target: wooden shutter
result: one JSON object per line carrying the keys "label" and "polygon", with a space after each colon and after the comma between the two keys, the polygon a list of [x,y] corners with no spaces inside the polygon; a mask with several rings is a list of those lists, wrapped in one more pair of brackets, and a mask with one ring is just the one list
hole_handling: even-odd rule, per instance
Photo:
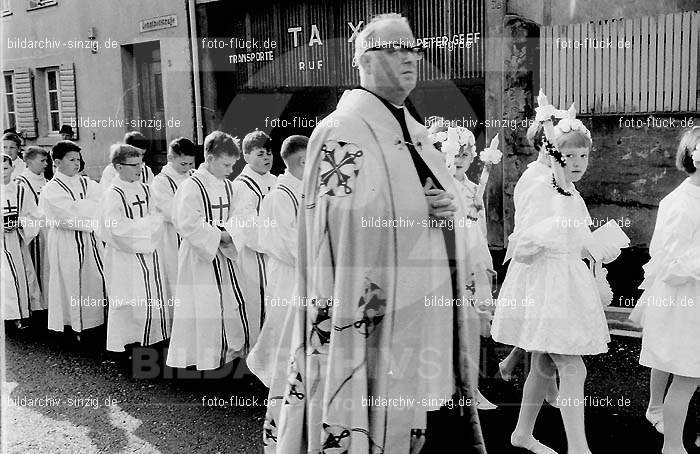
{"label": "wooden shutter", "polygon": [[61,124],[71,125],[74,133],[73,139],[78,139],[77,104],[74,63],[67,63],[61,64],[59,72],[60,101],[61,111]]}
{"label": "wooden shutter", "polygon": [[32,139],[37,137],[37,121],[35,117],[35,111],[33,87],[33,76],[29,68],[18,68],[14,70],[14,84],[16,123],[17,130],[23,132],[25,138]]}

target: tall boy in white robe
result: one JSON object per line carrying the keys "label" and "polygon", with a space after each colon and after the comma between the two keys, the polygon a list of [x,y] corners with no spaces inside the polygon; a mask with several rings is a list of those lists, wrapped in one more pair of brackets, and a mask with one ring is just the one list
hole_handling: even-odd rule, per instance
{"label": "tall boy in white robe", "polygon": [[218,368],[242,354],[246,340],[245,336],[247,321],[245,298],[241,272],[236,261],[238,255],[231,238],[223,225],[231,218],[233,197],[232,183],[227,179],[241,153],[239,148],[231,136],[220,131],[214,131],[206,137],[204,142],[205,162],[187,179],[179,187],[173,201],[172,221],[182,240],[179,252],[178,269],[178,279],[175,293],[174,320],[167,360],[167,366],[183,368],[194,364],[199,371]]}
{"label": "tall boy in white robe", "polygon": [[[164,279],[165,285],[170,293],[174,293],[175,287],[177,283],[178,255],[181,239],[177,233],[172,220],[172,214],[173,200],[179,185],[191,175],[195,160],[195,144],[184,136],[173,140],[169,145],[168,154],[168,162],[154,178],[150,186],[154,209],[164,218],[163,243],[161,250],[165,268]],[[170,311],[172,317],[172,306],[167,306]]]}
{"label": "tall boy in white robe", "polygon": [[[258,243],[267,260],[267,285],[265,289],[265,320],[261,332],[255,345],[246,360],[249,368],[266,386],[270,386],[272,373],[276,362],[287,360],[289,339],[281,340],[281,336],[285,319],[289,312],[288,308],[295,303],[293,296],[297,247],[297,220],[302,193],[302,184],[308,137],[296,135],[289,137],[283,142],[280,153],[287,167],[286,171],[277,178],[276,186],[264,199],[261,205],[258,227]],[[278,355],[280,340],[283,345]]]}
{"label": "tall boy in white robe", "polygon": [[[44,175],[49,159],[49,153],[43,148],[36,146],[30,146],[24,153],[25,170],[15,179],[19,187],[24,188],[25,193],[33,199],[34,205],[38,206],[40,194],[47,181]],[[39,287],[41,291],[41,297],[35,307],[31,307],[33,311],[48,309],[48,298],[47,300],[49,276],[47,241],[47,229],[44,221],[40,227],[37,235],[28,245],[31,257],[36,273]],[[44,220],[44,216],[39,212],[40,219]]]}
{"label": "tall boy in white robe", "polygon": [[141,182],[142,153],[138,148],[124,144],[114,144],[111,151],[112,163],[119,176],[101,199],[99,225],[100,238],[105,242],[105,264],[108,294],[110,303],[107,324],[107,351],[125,352],[125,346],[135,344],[146,346],[155,344],[169,338],[170,330],[170,314],[167,306],[174,303],[164,283],[164,270],[159,250],[162,243],[163,217],[155,211],[148,186]]}
{"label": "tall boy in white robe", "polygon": [[2,279],[0,286],[2,293],[0,306],[3,320],[14,320],[17,328],[26,327],[23,322],[38,305],[41,295],[27,245],[38,232],[38,211],[31,196],[12,179],[12,158],[8,155],[2,154],[2,178],[0,191],[2,204],[3,232],[1,239],[2,253],[0,264]]}
{"label": "tall boy in white robe", "polygon": [[46,216],[48,229],[48,258],[52,276],[49,282],[48,309],[48,326],[50,330],[63,331],[65,326],[69,326],[77,333],[103,324],[107,300],[103,263],[104,251],[102,243],[96,238],[97,216],[101,193],[96,182],[79,174],[81,156],[79,146],[71,141],[59,141],[52,149],[52,156],[56,169],[53,179],[46,184],[39,198],[39,207]]}
{"label": "tall boy in white robe", "polygon": [[246,329],[246,354],[253,347],[262,327],[265,316],[265,287],[267,283],[266,265],[264,256],[260,251],[257,232],[257,219],[264,198],[276,184],[276,177],[270,173],[273,160],[270,137],[262,131],[256,130],[246,135],[242,141],[243,155],[247,164],[233,182],[233,213],[235,217],[235,233],[233,240],[240,255],[239,260],[244,280],[243,285],[246,289],[245,303],[248,316],[248,323]]}
{"label": "tall boy in white robe", "polygon": [[[144,135],[137,131],[131,131],[126,133],[123,139],[123,143],[133,146],[141,150],[144,157],[147,151],[148,142]],[[106,192],[110,187],[113,181],[118,177],[118,173],[111,161],[112,157],[110,154],[110,163],[104,169],[99,183],[100,189],[102,193]],[[141,164],[141,182],[145,184],[150,185],[154,178],[153,173],[149,167],[144,163]]]}

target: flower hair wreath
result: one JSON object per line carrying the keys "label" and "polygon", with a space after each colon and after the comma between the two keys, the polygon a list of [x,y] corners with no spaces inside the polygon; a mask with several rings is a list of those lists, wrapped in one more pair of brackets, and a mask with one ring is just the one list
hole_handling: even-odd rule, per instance
{"label": "flower hair wreath", "polygon": [[464,127],[448,127],[428,135],[433,144],[438,145],[437,148],[446,155],[446,162],[448,169],[453,168],[455,159],[460,153],[469,153],[473,159],[477,156],[475,141],[475,137],[471,131]]}
{"label": "flower hair wreath", "polygon": [[[559,118],[558,122],[554,127],[554,131],[555,139],[566,133],[573,131],[581,131],[588,139],[592,141],[591,133],[582,122],[576,118],[576,110],[573,103],[570,108],[566,111],[554,109],[554,107],[550,105],[536,108],[536,121],[543,123],[550,119]],[[547,153],[553,157],[562,167],[566,167],[566,159],[561,153],[556,146],[549,141],[545,133],[542,137],[542,141]]]}

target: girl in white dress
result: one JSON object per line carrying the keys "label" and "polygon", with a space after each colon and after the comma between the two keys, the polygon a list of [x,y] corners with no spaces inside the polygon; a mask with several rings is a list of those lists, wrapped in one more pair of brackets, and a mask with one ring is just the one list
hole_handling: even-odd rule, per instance
{"label": "girl in white dress", "polygon": [[584,202],[573,183],[580,180],[587,168],[591,142],[590,133],[580,121],[572,118],[564,118],[554,128],[554,144],[565,158],[564,187],[558,185],[552,173],[535,177],[522,196],[530,200],[530,209],[522,214],[522,227],[518,232],[512,260],[498,298],[492,329],[493,340],[522,348],[532,353],[532,365],[524,386],[522,402],[517,425],[511,437],[511,443],[535,453],[555,453],[551,449],[533,438],[532,434],[537,416],[555,372],[559,371],[560,381],[558,402],[562,415],[570,454],[590,453],[584,431],[584,384],[587,370],[580,356],[605,353],[610,339],[599,292],[594,277],[581,258],[585,250],[598,259],[606,261],[615,256],[617,252],[594,246],[590,228],[591,220]]}
{"label": "girl in white dress", "polygon": [[[683,135],[677,153],[677,167],[690,176],[660,202],[654,234],[650,246],[651,260],[645,267],[644,291],[631,318],[643,326],[642,348],[639,363],[652,369],[652,390],[656,394],[650,398],[650,409],[654,417],[652,405],[663,400],[663,423],[664,442],[662,450],[664,454],[686,454],[681,438],[690,399],[700,384],[700,353],[697,340],[700,317],[700,171],[700,128],[696,127]],[[663,394],[668,374],[673,374],[672,381],[664,400]]]}

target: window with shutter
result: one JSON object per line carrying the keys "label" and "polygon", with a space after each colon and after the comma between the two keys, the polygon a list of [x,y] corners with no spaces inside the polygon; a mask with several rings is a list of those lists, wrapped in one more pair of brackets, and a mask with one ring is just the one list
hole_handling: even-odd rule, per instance
{"label": "window with shutter", "polygon": [[77,113],[77,100],[76,93],[75,72],[73,63],[67,63],[61,65],[59,69],[59,73],[60,112],[61,124],[66,124],[71,126],[74,132],[73,139],[78,140]]}
{"label": "window with shutter", "polygon": [[35,114],[35,109],[33,87],[33,76],[29,68],[19,68],[14,70],[13,86],[14,94],[15,119],[17,130],[23,132],[25,138],[32,139],[37,137],[37,128]]}
{"label": "window with shutter", "polygon": [[51,134],[56,134],[60,131],[61,121],[60,88],[59,85],[59,72],[58,68],[50,68],[46,70],[46,88],[47,102],[48,128],[48,132]]}
{"label": "window with shutter", "polygon": [[5,101],[4,107],[6,114],[5,118],[4,129],[16,127],[15,104],[14,97],[14,91],[13,72],[5,72],[4,75],[4,87],[3,85]]}

